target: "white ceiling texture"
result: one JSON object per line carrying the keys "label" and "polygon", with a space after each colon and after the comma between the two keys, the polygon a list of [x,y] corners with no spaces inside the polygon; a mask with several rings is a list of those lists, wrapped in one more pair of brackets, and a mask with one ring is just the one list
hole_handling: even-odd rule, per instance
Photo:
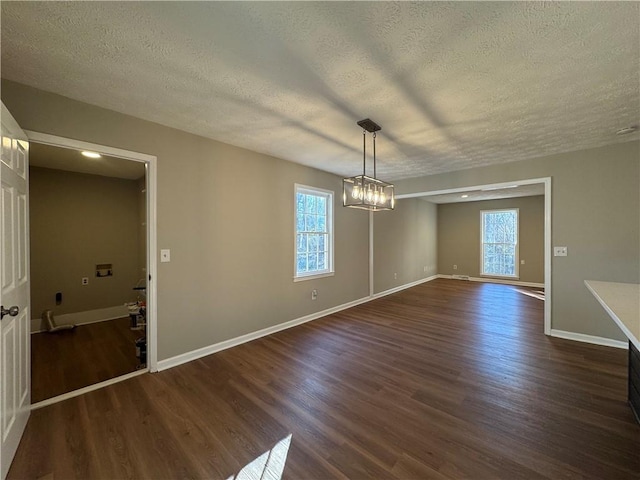
{"label": "white ceiling texture", "polygon": [[345,176],[361,173],[362,132],[355,122],[368,116],[383,127],[378,137],[378,177],[388,181],[519,160],[638,139],[640,132],[617,137],[616,130],[640,123],[640,4],[636,2],[213,2],[2,2],[2,77],[96,105]]}

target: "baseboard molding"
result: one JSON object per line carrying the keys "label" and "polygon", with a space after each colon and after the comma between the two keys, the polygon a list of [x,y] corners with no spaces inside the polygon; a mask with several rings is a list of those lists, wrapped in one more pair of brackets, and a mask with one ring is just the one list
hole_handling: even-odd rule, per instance
{"label": "baseboard molding", "polygon": [[433,280],[440,277],[438,275],[434,275],[429,277],[422,279],[390,289],[386,290],[382,292],[376,293],[370,298],[371,300],[379,298],[413,287]]}
{"label": "baseboard molding", "polygon": [[454,275],[437,274],[437,278],[441,278],[458,280],[488,283],[504,284],[518,286],[522,286],[540,288],[544,288],[544,283],[526,282],[514,280],[479,277],[463,276],[467,278],[458,278]]}
{"label": "baseboard molding", "polygon": [[169,358],[158,362],[158,371],[165,370],[212,354],[230,348],[243,344],[274,333],[335,313],[373,300],[417,285],[438,278],[435,276],[430,277],[413,282],[370,296],[365,297],[301,317],[279,324],[208,346]]}
{"label": "baseboard molding", "polygon": [[578,333],[553,329],[551,329],[550,336],[560,338],[587,343],[624,349],[628,349],[628,342],[610,339],[609,338],[601,337]]}
{"label": "baseboard molding", "polygon": [[[87,311],[60,315],[56,315],[54,319],[57,325],[74,325],[78,326],[112,320],[128,316],[128,308],[125,304]],[[31,319],[31,334],[38,333],[45,331],[41,318]]]}
{"label": "baseboard molding", "polygon": [[166,359],[158,361],[158,371],[166,370],[220,351],[240,345],[283,330],[350,308],[365,303],[370,300],[370,297],[363,297],[363,298],[334,307],[269,327],[195,350]]}

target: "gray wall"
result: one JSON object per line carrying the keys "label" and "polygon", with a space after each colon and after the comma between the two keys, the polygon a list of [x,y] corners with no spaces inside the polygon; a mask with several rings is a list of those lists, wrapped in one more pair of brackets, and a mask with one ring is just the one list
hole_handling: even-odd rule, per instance
{"label": "gray wall", "polygon": [[419,199],[404,199],[397,201],[394,211],[375,212],[374,217],[374,292],[378,293],[437,274],[437,214],[436,205]]}
{"label": "gray wall", "polygon": [[[100,108],[11,82],[2,81],[2,99],[22,128],[158,156],[157,226],[158,248],[171,248],[171,263],[158,263],[158,360],[167,358],[368,296],[368,216],[366,212],[343,208],[340,201],[341,177]],[[299,183],[335,191],[335,276],[293,283],[294,257],[294,183]],[[311,301],[311,289],[318,289],[318,300]]]}
{"label": "gray wall", "polygon": [[562,330],[626,341],[625,337],[584,286],[584,279],[634,283],[640,282],[640,142],[634,141],[598,148],[487,167],[471,169],[396,182],[396,190],[402,194],[433,191],[552,176],[552,245],[568,246],[568,257],[552,257],[552,328]]}
{"label": "gray wall", "polygon": [[[468,275],[474,277],[480,277],[480,210],[519,208],[519,259],[525,261],[525,265],[519,264],[519,282],[544,283],[544,195],[487,201],[465,202],[438,205],[438,273],[448,275]],[[453,270],[453,265],[457,265],[457,269]]]}
{"label": "gray wall", "polygon": [[[31,306],[37,319],[44,310],[51,309],[56,315],[80,312],[121,305],[136,299],[136,293],[132,290],[139,278],[138,247],[138,190],[136,181],[41,168],[30,167],[30,178]],[[113,276],[96,278],[95,266],[102,263],[113,263]],[[59,306],[55,302],[55,292],[62,292],[63,300]],[[89,277],[89,284],[82,286],[81,277]]]}

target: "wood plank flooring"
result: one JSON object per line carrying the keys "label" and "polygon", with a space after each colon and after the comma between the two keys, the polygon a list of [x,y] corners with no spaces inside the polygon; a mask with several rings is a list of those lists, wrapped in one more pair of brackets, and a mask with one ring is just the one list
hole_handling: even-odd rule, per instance
{"label": "wood plank flooring", "polygon": [[543,301],[517,292],[512,286],[439,279],[157,374],[148,374],[33,412],[8,478],[15,479],[230,478],[291,433],[292,437],[283,479],[494,479],[640,479],[640,431],[626,402],[626,351],[543,336]]}
{"label": "wood plank flooring", "polygon": [[143,335],[143,331],[133,331],[129,328],[130,324],[129,316],[124,318],[79,326],[73,330],[50,333],[35,333],[31,337],[32,404],[46,399],[135,371],[139,362],[136,356],[135,340]]}

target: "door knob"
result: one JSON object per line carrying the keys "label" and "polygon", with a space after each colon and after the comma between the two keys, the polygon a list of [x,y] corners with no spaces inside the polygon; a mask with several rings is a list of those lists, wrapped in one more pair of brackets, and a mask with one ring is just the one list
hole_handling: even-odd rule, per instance
{"label": "door knob", "polygon": [[5,309],[4,306],[0,306],[1,315],[0,319],[7,315],[7,314],[11,316],[17,316],[19,312],[19,307],[17,306],[13,306],[8,309]]}

